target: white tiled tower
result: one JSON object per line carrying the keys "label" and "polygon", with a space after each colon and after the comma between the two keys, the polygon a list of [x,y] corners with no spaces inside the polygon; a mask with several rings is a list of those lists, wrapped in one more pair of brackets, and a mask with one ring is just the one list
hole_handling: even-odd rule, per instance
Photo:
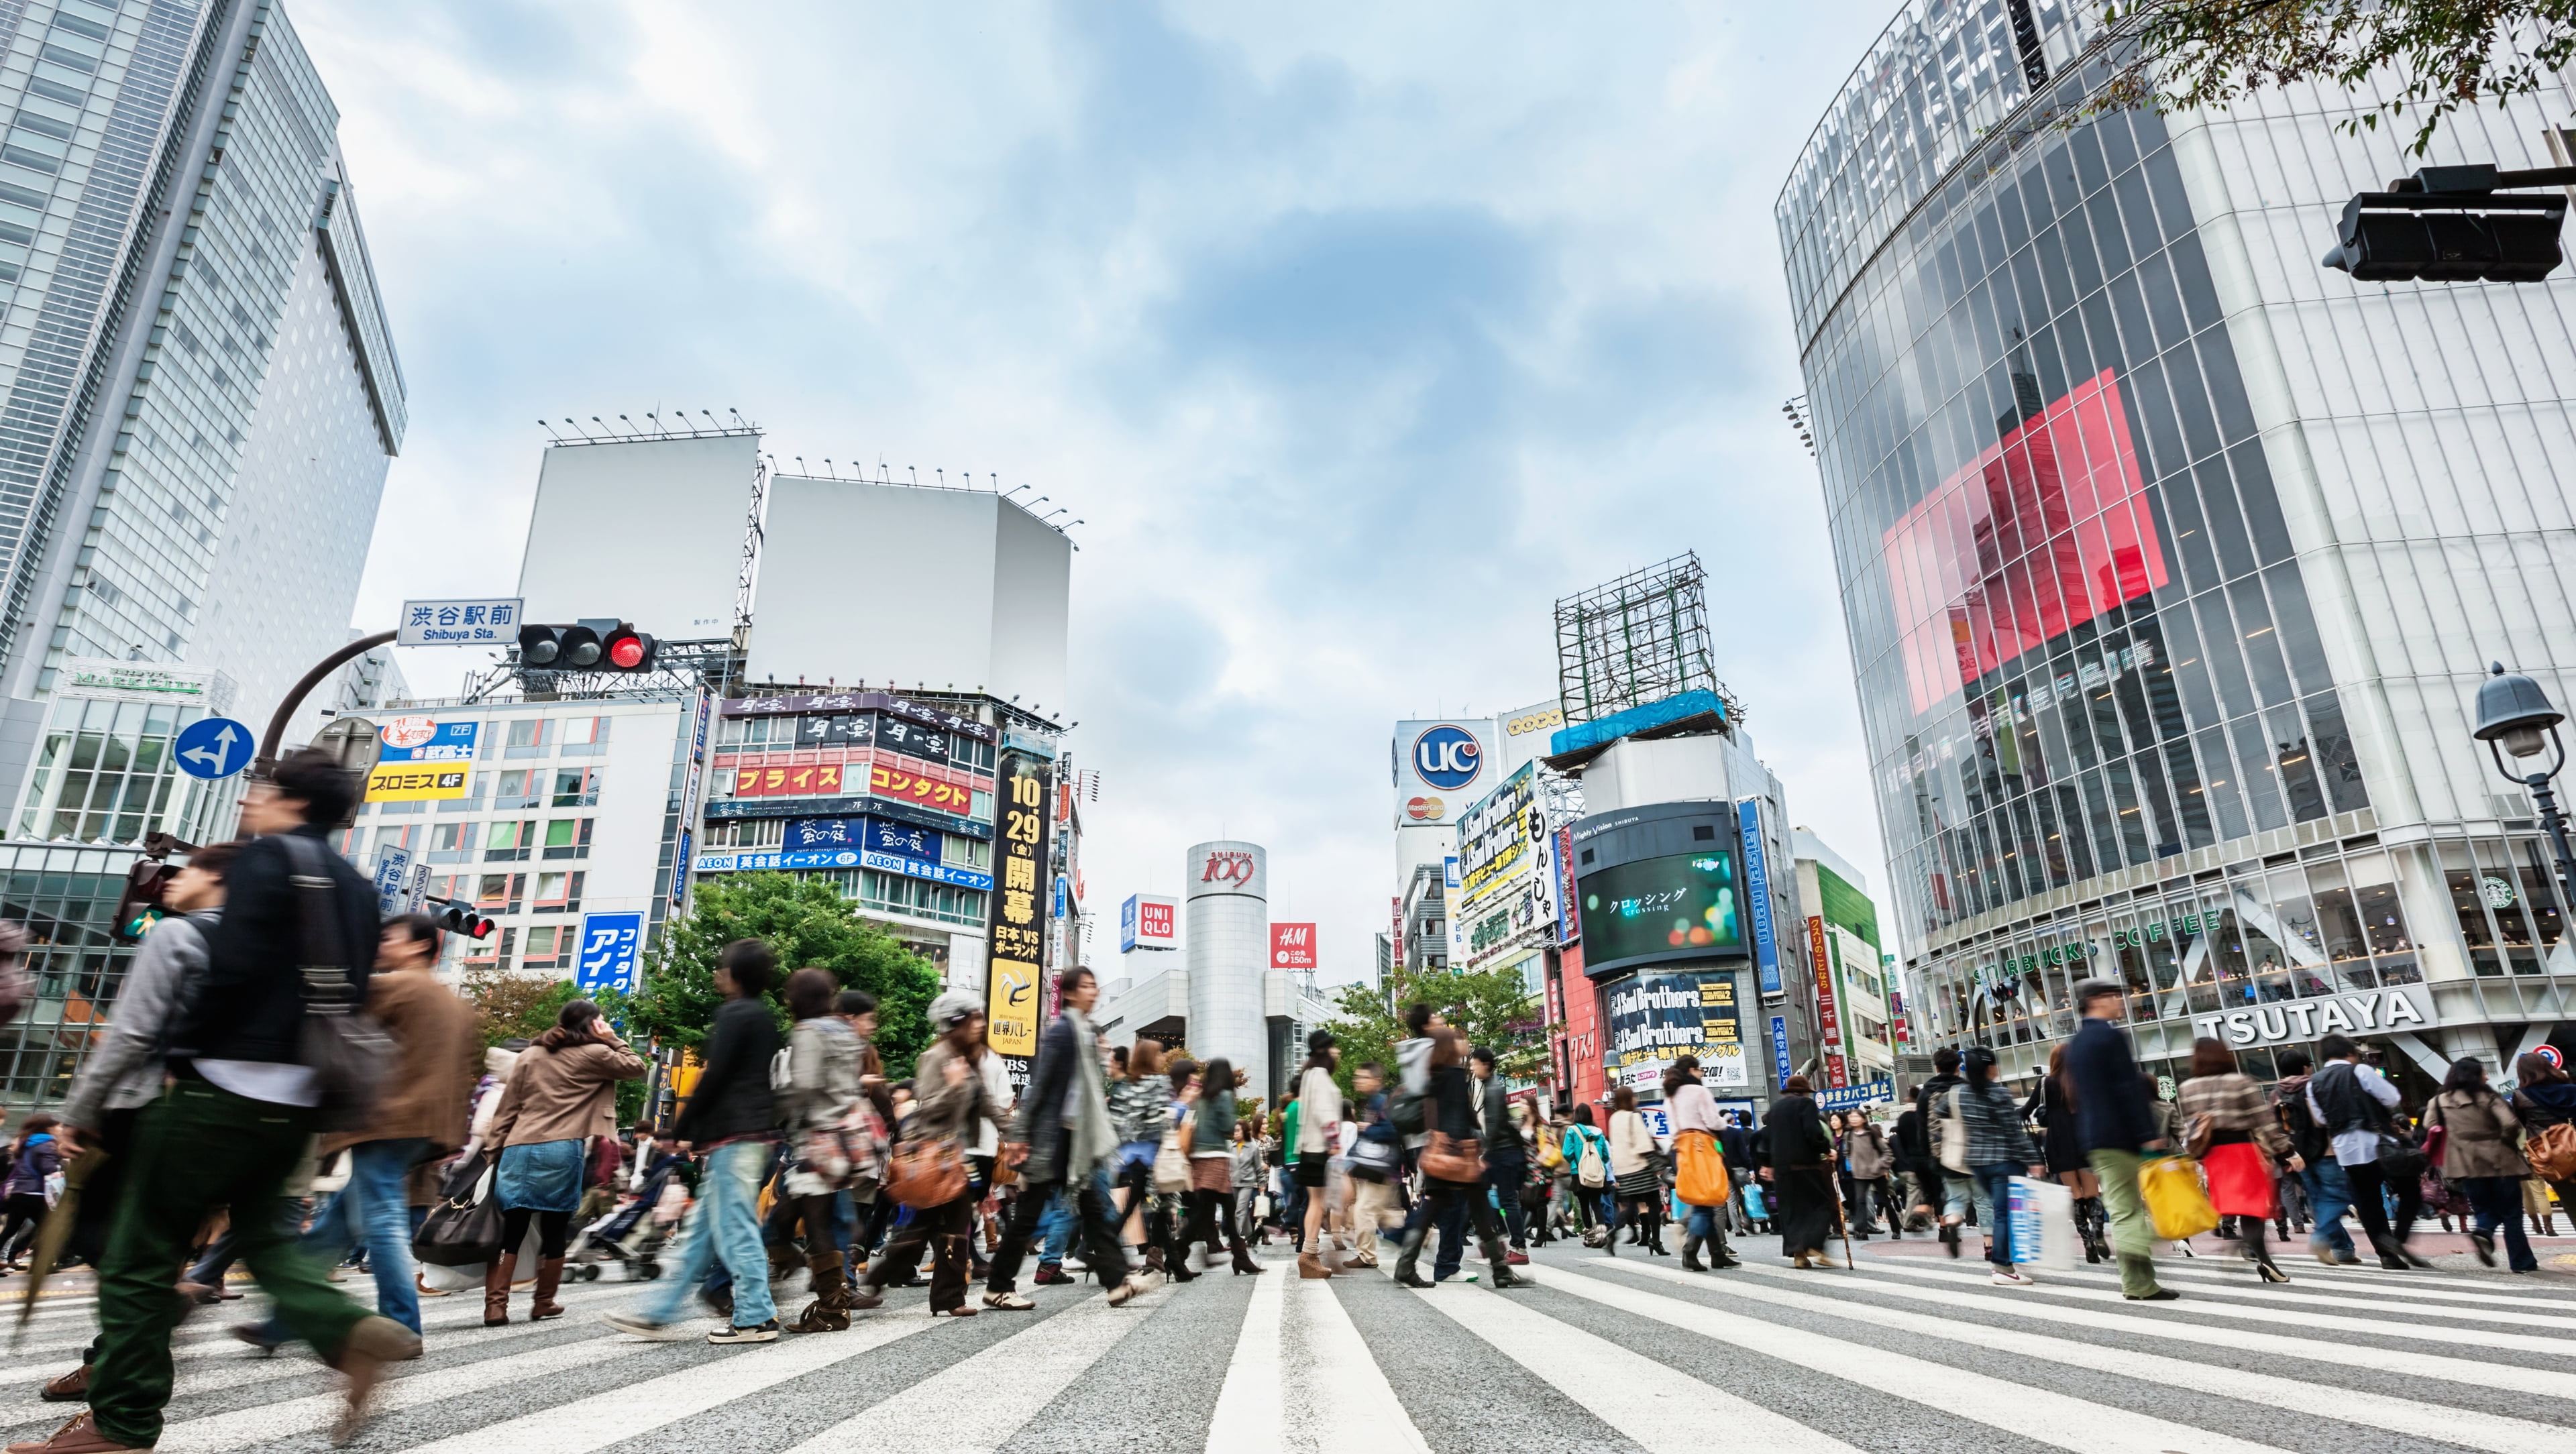
{"label": "white tiled tower", "polygon": [[1185,954],[1189,977],[1187,1046],[1203,1060],[1221,1055],[1249,1074],[1247,1084],[1256,1092],[1268,1084],[1268,1034],[1263,995],[1268,959],[1265,848],[1248,842],[1218,841],[1192,846],[1185,861]]}

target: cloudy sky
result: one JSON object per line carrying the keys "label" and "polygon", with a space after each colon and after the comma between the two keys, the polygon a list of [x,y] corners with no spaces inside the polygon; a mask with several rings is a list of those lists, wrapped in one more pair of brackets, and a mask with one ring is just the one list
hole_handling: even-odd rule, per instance
{"label": "cloudy sky", "polygon": [[[1071,650],[1076,754],[1105,775],[1084,863],[1100,963],[1115,957],[1115,905],[1127,892],[1176,889],[1184,847],[1224,833],[1270,846],[1274,919],[1319,919],[1326,981],[1363,977],[1393,882],[1389,741],[1396,718],[1524,706],[1553,692],[1553,599],[1690,548],[1710,567],[1717,658],[1798,818],[1883,879],[1814,468],[1778,412],[1800,385],[1770,208],[1794,155],[1892,0],[1810,0],[1799,5],[869,5],[290,0],[289,12],[331,87],[410,389],[411,434],[390,479],[357,622],[380,625],[404,596],[507,591],[515,582],[542,440],[537,417],[733,407],[764,425],[771,453],[1025,481],[1078,514]],[[452,687],[458,655],[413,652],[405,670],[424,692]]]}

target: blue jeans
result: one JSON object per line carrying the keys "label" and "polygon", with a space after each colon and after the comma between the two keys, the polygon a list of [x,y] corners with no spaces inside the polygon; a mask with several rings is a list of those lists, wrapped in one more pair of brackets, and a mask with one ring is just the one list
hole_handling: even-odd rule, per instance
{"label": "blue jeans", "polygon": [[1685,1236],[1699,1238],[1713,1249],[1720,1243],[1719,1218],[1721,1208],[1712,1206],[1700,1206],[1687,1204],[1689,1213],[1685,1227]]}
{"label": "blue jeans", "polygon": [[2310,1239],[2311,1248],[2323,1247],[2342,1255],[2354,1254],[2354,1245],[2341,1220],[2351,1205],[2351,1191],[2342,1166],[2330,1156],[2326,1159],[2311,1162],[2299,1174],[2310,1204],[2313,1218]]}
{"label": "blue jeans", "polygon": [[1980,1213],[1992,1212],[1980,1221],[1991,1236],[1988,1258],[1995,1266],[2008,1268],[2012,1265],[2009,1212],[2009,1185],[2012,1178],[2024,1172],[2025,1166],[2009,1163],[1987,1163],[1973,1166],[1971,1170],[1977,1185]]}
{"label": "blue jeans", "polygon": [[648,1322],[674,1322],[685,1298],[701,1283],[719,1258],[732,1277],[736,1326],[756,1326],[775,1317],[756,1199],[773,1149],[764,1141],[739,1141],[709,1152],[696,1203],[689,1213],[681,1267],[663,1278],[642,1311]]}
{"label": "blue jeans", "polygon": [[2506,1247],[2508,1267],[2515,1272],[2537,1271],[2539,1265],[2529,1246],[2523,1223],[2521,1179],[2492,1176],[2459,1178],[2454,1182],[2467,1194],[2473,1206],[2478,1230],[2491,1237],[2501,1228]]}
{"label": "blue jeans", "polygon": [[[1074,1238],[1080,1230],[1080,1218],[1075,1198],[1069,1182],[1055,1194],[1040,1224],[1044,1236],[1039,1263],[1044,1267],[1060,1266]],[[1103,1206],[1115,1207],[1112,1179],[1106,1170],[1094,1172],[1093,1184]]]}
{"label": "blue jeans", "polygon": [[[410,1249],[412,1224],[406,1186],[408,1174],[427,1144],[418,1137],[360,1143],[350,1148],[350,1173],[347,1187],[330,1199],[297,1244],[304,1253],[328,1264],[337,1262],[363,1240],[377,1289],[378,1312],[417,1333],[421,1331],[416,1271]],[[256,1331],[268,1343],[284,1342],[291,1336],[274,1316]]]}

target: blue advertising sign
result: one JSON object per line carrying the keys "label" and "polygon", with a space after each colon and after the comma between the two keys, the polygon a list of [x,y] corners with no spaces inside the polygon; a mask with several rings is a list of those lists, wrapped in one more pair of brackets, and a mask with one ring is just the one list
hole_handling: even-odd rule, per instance
{"label": "blue advertising sign", "polygon": [[180,732],[175,742],[176,761],[183,772],[200,779],[220,779],[241,771],[252,759],[255,739],[245,725],[227,718],[209,717],[191,724]]}
{"label": "blue advertising sign", "polygon": [[852,817],[792,818],[784,829],[783,846],[791,850],[861,847],[866,819]]}
{"label": "blue advertising sign", "polygon": [[1764,847],[1759,799],[1746,799],[1738,802],[1742,856],[1745,867],[1745,888],[1752,923],[1759,991],[1765,997],[1784,993],[1772,912],[1773,906]]}
{"label": "blue advertising sign", "polygon": [[1121,904],[1120,951],[1123,954],[1135,951],[1138,910],[1138,896],[1131,895]]}
{"label": "blue advertising sign", "polygon": [[387,844],[379,849],[374,876],[374,884],[379,896],[379,913],[388,918],[408,911],[409,895],[413,866],[413,855],[409,849]]}
{"label": "blue advertising sign", "polygon": [[587,992],[609,989],[631,992],[640,986],[640,943],[643,919],[642,912],[590,913],[584,916],[575,980],[578,989]]}
{"label": "blue advertising sign", "polygon": [[993,887],[990,874],[861,848],[845,848],[768,852],[711,853],[698,855],[691,866],[698,873],[742,872],[820,868],[864,868],[987,892]]}
{"label": "blue advertising sign", "polygon": [[1855,1086],[1820,1090],[1813,1096],[1820,1111],[1830,1113],[1844,1111],[1880,1103],[1892,1103],[1894,1099],[1893,1083],[1886,1079],[1877,1079]]}
{"label": "blue advertising sign", "polygon": [[1794,1073],[1788,1042],[1787,1028],[1785,1016],[1773,1015],[1770,1019],[1770,1032],[1774,1056],[1775,1081],[1778,1086],[1783,1088]]}
{"label": "blue advertising sign", "polygon": [[380,744],[379,763],[450,761],[470,761],[475,755],[480,721],[434,722],[427,718],[401,717],[388,722],[379,732]]}
{"label": "blue advertising sign", "polygon": [[875,819],[863,819],[863,847],[871,852],[891,855],[935,865],[943,861],[943,836],[938,830],[905,823]]}

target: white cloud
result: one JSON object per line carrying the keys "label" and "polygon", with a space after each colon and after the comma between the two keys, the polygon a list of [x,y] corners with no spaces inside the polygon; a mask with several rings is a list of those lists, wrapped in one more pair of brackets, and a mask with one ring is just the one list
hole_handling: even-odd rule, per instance
{"label": "white cloud", "polygon": [[[1681,6],[1608,12],[1541,7],[909,6],[459,5],[441,8],[302,0],[292,15],[333,91],[412,391],[413,436],[393,475],[359,620],[384,620],[401,596],[505,588],[514,580],[545,416],[733,406],[767,424],[773,451],[1028,480],[1087,519],[1075,576],[1076,753],[1106,774],[1085,868],[1095,914],[1140,888],[1175,888],[1185,845],[1226,832],[1267,842],[1297,917],[1321,919],[1327,980],[1362,975],[1391,881],[1386,739],[1393,719],[1435,707],[1512,708],[1554,682],[1549,602],[1628,568],[1696,547],[1717,578],[1717,655],[1800,819],[1873,869],[1878,847],[1814,471],[1776,411],[1799,384],[1770,207],[1796,149],[1886,7],[1843,0],[1728,18]],[[464,663],[421,658],[405,669],[434,686]]]}

